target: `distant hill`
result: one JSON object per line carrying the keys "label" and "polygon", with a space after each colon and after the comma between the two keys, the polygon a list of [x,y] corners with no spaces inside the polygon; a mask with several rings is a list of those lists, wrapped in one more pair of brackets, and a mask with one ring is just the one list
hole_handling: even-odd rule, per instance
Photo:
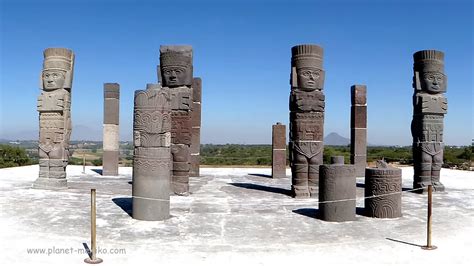
{"label": "distant hill", "polygon": [[324,145],[341,146],[345,146],[350,145],[350,139],[348,138],[343,137],[338,134],[334,132],[331,133],[324,137]]}

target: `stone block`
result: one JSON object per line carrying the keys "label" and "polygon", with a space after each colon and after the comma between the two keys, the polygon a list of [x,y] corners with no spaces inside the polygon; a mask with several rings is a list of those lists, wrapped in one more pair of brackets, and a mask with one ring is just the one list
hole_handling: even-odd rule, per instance
{"label": "stone block", "polygon": [[[401,169],[390,167],[385,168],[367,168],[365,174],[365,214],[370,217],[383,218],[396,218],[402,216],[401,207],[402,204],[401,199],[402,186]],[[378,197],[371,197],[376,196]]]}
{"label": "stone block", "polygon": [[186,112],[172,112],[172,127],[171,132],[172,136],[171,136],[173,145],[174,144],[180,144],[191,145],[191,139],[192,135],[191,130],[192,129],[191,118],[190,114]]}
{"label": "stone block", "polygon": [[351,129],[351,154],[354,155],[366,155],[367,153],[367,130],[365,129],[353,129],[355,128]]}
{"label": "stone block", "polygon": [[286,177],[286,150],[273,150],[272,153],[272,177],[275,178],[281,178]]}
{"label": "stone block", "polygon": [[103,155],[103,168],[102,175],[105,176],[117,176],[118,174],[119,155],[119,151],[117,150],[104,150]]}
{"label": "stone block", "polygon": [[367,128],[367,106],[352,106],[351,109],[351,128]]}
{"label": "stone block", "polygon": [[196,76],[193,80],[193,86],[192,84],[193,92],[192,96],[193,102],[197,102],[201,103],[202,99],[202,82],[201,78],[197,77]]}
{"label": "stone block", "polygon": [[351,104],[354,105],[366,105],[367,103],[367,99],[366,94],[367,96],[367,90],[365,85],[354,85],[352,86],[351,87]]}
{"label": "stone block", "polygon": [[351,155],[350,160],[351,160],[351,164],[355,165],[356,171],[356,176],[359,177],[364,177],[365,175],[365,169],[367,166],[367,156],[363,155],[355,155],[357,156]]}
{"label": "stone block", "polygon": [[319,174],[320,178],[319,183],[319,207],[320,219],[327,221],[337,222],[350,221],[355,220],[356,206],[356,180],[355,167],[351,165],[332,164],[334,165],[321,165],[319,169]]}
{"label": "stone block", "polygon": [[290,113],[290,139],[294,140],[317,141],[322,141],[324,132],[324,120],[323,113]]}

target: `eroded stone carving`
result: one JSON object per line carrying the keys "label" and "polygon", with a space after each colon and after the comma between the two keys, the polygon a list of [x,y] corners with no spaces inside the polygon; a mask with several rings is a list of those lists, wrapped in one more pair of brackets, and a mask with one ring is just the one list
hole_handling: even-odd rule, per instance
{"label": "eroded stone carving", "polygon": [[190,159],[190,176],[200,176],[200,142],[201,120],[201,114],[202,84],[202,80],[198,77],[193,79],[192,91],[193,89],[192,98],[193,102],[192,103],[191,124],[192,128],[191,133]]}
{"label": "eroded stone carving", "polygon": [[104,83],[104,118],[103,141],[103,176],[118,176],[119,151],[119,109],[120,87],[118,83]]}
{"label": "eroded stone carving", "polygon": [[63,48],[47,48],[44,52],[44,58],[41,82],[42,91],[37,103],[37,109],[39,113],[39,177],[35,182],[33,186],[36,188],[47,188],[54,189],[67,188],[66,173],[66,167],[68,163],[69,155],[69,144],[72,127],[71,124],[71,92],[73,76],[74,60],[74,54],[71,50]]}
{"label": "eroded stone carving", "polygon": [[444,145],[443,140],[443,124],[444,116],[447,112],[447,100],[444,95],[447,88],[447,78],[444,72],[444,52],[433,50],[423,50],[417,52],[413,55],[414,59],[414,67],[413,88],[415,89],[413,99],[414,112],[411,127],[413,142],[414,178],[414,188],[424,188],[421,192],[425,191],[428,185],[432,184],[435,191],[444,191],[444,187],[440,180],[440,171],[442,166]]}
{"label": "eroded stone carving", "polygon": [[192,119],[191,119],[193,100],[193,71],[192,60],[193,58],[191,46],[160,46],[160,72],[159,76],[164,90],[169,90],[171,97],[172,121],[172,143],[171,150],[173,161],[171,184],[173,192],[178,195],[189,195],[190,157],[190,149],[192,141]]}
{"label": "eroded stone carving", "polygon": [[376,168],[366,168],[365,177],[365,214],[370,217],[383,218],[396,218],[402,216],[401,207],[402,175],[401,169],[389,166],[385,161],[379,161]]}
{"label": "eroded stone carving", "polygon": [[354,164],[356,168],[356,173],[357,177],[363,177],[365,174],[366,163],[367,157],[367,101],[366,97],[367,91],[365,85],[353,85],[351,88],[351,104],[352,102],[351,111],[351,164]]}
{"label": "eroded stone carving", "polygon": [[331,161],[335,164],[327,165],[321,165],[320,168],[319,195],[319,209],[320,219],[327,221],[337,222],[350,221],[355,220],[356,206],[356,182],[355,165],[344,165],[344,156],[336,156],[336,158],[331,158]]}
{"label": "eroded stone carving", "polygon": [[325,73],[322,67],[323,50],[320,46],[304,44],[292,47],[291,72],[290,82],[291,86],[290,101],[290,140],[289,144],[290,154],[290,164],[292,172],[292,192],[293,196],[299,198],[316,197],[318,189],[319,171],[319,166],[323,161],[323,139],[324,119],[325,97],[323,91]]}
{"label": "eroded stone carving", "polygon": [[133,180],[132,192],[133,198],[133,209],[132,214],[133,218],[143,220],[163,220],[169,218],[170,179],[172,166],[171,163],[171,103],[169,90],[161,89],[159,85],[155,84],[148,84],[146,90],[139,90],[135,92],[133,133],[134,137]]}
{"label": "eroded stone carving", "polygon": [[286,177],[286,126],[278,122],[278,123],[272,126],[272,178],[281,178]]}

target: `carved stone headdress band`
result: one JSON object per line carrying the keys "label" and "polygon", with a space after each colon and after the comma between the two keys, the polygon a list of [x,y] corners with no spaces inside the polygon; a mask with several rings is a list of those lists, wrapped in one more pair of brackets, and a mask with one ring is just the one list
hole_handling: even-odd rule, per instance
{"label": "carved stone headdress band", "polygon": [[292,66],[299,68],[304,67],[311,67],[322,68],[323,48],[317,45],[310,45],[306,44],[304,45],[299,45],[292,47]]}
{"label": "carved stone headdress band", "polygon": [[423,50],[417,52],[413,54],[414,62],[414,70],[420,72],[444,72],[444,53],[440,51],[434,50]]}
{"label": "carved stone headdress band", "polygon": [[74,54],[71,50],[64,48],[47,48],[44,52],[44,56],[43,69],[46,70],[54,69],[67,71],[71,71],[73,66],[74,60]]}
{"label": "carved stone headdress band", "polygon": [[171,66],[175,66],[192,67],[192,46],[160,46],[160,65],[163,67]]}

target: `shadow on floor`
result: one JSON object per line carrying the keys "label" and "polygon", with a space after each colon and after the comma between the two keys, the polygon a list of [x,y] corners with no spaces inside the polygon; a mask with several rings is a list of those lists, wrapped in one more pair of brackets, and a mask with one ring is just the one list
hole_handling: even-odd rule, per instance
{"label": "shadow on floor", "polygon": [[118,198],[113,198],[112,201],[124,211],[131,217],[132,217],[132,198],[130,197],[122,197]]}
{"label": "shadow on floor", "polygon": [[311,218],[318,219],[319,215],[319,210],[314,208],[302,208],[300,209],[292,210],[292,212],[298,214]]}
{"label": "shadow on floor", "polygon": [[272,178],[272,175],[263,174],[253,173],[249,173],[248,175],[252,176],[263,177],[268,178]]}
{"label": "shadow on floor", "polygon": [[363,207],[356,207],[356,214],[361,216],[365,216],[365,208]]}
{"label": "shadow on floor", "polygon": [[386,238],[387,240],[400,243],[410,245],[420,247],[424,247],[421,245],[416,244],[403,241],[390,238]]}
{"label": "shadow on floor", "polygon": [[88,255],[91,260],[92,258],[92,253],[90,249],[87,244],[88,243],[82,243],[84,247],[84,248]]}
{"label": "shadow on floor", "polygon": [[103,174],[103,170],[101,169],[90,169],[93,171],[101,175]]}
{"label": "shadow on floor", "polygon": [[271,187],[260,185],[249,183],[230,183],[231,185],[242,188],[257,190],[268,192],[281,194],[289,196],[291,196],[291,190],[281,188]]}

